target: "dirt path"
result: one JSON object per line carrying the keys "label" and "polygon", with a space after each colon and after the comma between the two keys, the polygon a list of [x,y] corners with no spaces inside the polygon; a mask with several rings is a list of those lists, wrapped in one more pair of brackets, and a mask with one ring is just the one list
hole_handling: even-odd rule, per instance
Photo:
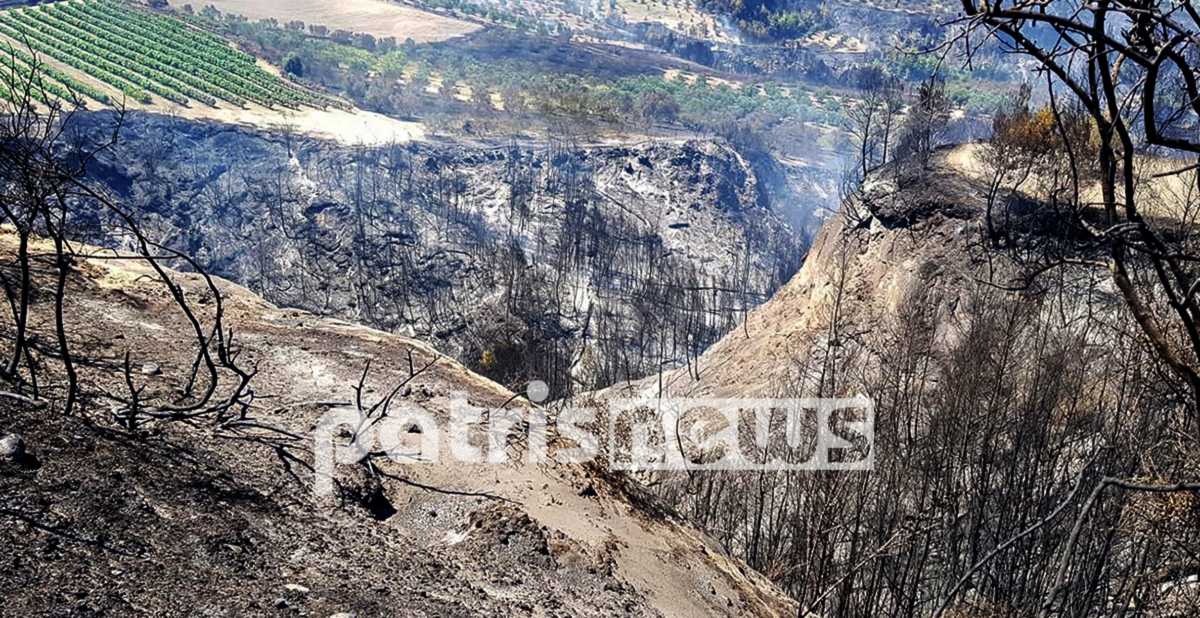
{"label": "dirt path", "polygon": [[349,145],[378,145],[425,140],[425,128],[421,123],[402,121],[380,114],[358,109],[348,111],[333,109],[320,110],[309,108],[279,111],[253,105],[248,110],[228,106],[213,108],[198,104],[187,107],[156,99],[155,105],[130,107],[191,119],[213,121],[262,129],[293,132],[332,140]]}

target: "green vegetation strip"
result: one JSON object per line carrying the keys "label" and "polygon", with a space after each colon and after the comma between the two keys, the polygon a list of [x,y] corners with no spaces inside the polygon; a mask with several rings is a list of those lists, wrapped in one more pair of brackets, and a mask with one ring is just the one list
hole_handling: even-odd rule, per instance
{"label": "green vegetation strip", "polygon": [[189,66],[207,79],[219,80],[220,86],[239,95],[268,106],[279,104],[294,108],[300,105],[320,106],[329,103],[325,98],[293,86],[257,66],[253,57],[231,47],[217,36],[190,27],[174,19],[146,13],[105,0],[68,4],[69,8],[77,12],[77,18],[85,15],[108,30],[117,30],[139,38],[141,43],[163,57],[171,56],[189,62]]}
{"label": "green vegetation strip", "polygon": [[43,38],[53,44],[57,44],[68,53],[103,69],[109,73],[165,99],[181,104],[186,104],[188,100],[173,88],[162,85],[134,70],[108,58],[104,50],[72,37],[63,37],[57,34],[53,28],[39,22],[32,14],[36,9],[12,11],[5,14],[9,24],[29,36],[36,35]]}
{"label": "green vegetation strip", "polygon": [[[28,45],[32,50],[63,63],[123,92],[127,97],[143,103],[152,103],[151,94],[183,105],[193,101],[215,107],[221,100],[242,108],[251,101],[268,107],[281,106],[297,110],[302,105],[321,107],[341,104],[330,98],[296,86],[260,68],[252,56],[234,48],[217,35],[194,28],[178,20],[134,9],[114,0],[84,0],[0,12],[0,33]],[[103,103],[112,102],[106,94],[50,67],[41,67],[48,77],[66,86],[66,93],[77,92]],[[30,67],[32,59],[23,57],[10,53],[21,66]]]}
{"label": "green vegetation strip", "polygon": [[162,88],[164,97],[182,104],[194,99],[211,106],[216,104],[215,98],[155,68],[151,62],[139,57],[131,50],[107,41],[64,22],[43,9],[33,9],[20,13],[32,28],[35,24],[42,32],[61,40],[70,40],[77,47],[96,57],[105,58],[115,65],[146,80],[148,88]]}
{"label": "green vegetation strip", "polygon": [[74,102],[80,94],[103,104],[108,104],[112,101],[107,94],[92,86],[78,80],[23,51],[5,43],[0,50],[0,58],[7,60],[14,60],[29,67],[34,67],[38,73],[63,85],[73,95],[65,98]]}
{"label": "green vegetation strip", "polygon": [[51,5],[51,7],[30,12],[37,19],[64,37],[75,37],[89,44],[89,49],[104,50],[115,61],[129,69],[141,72],[169,88],[173,88],[188,98],[197,100],[211,106],[216,106],[218,91],[207,82],[176,68],[158,61],[136,41],[128,40],[114,33],[93,30],[88,23],[78,21]]}
{"label": "green vegetation strip", "polygon": [[74,51],[70,46],[34,32],[28,32],[20,28],[20,24],[11,17],[12,11],[0,13],[0,33],[30,46],[33,50],[60,61],[93,77],[102,82],[112,85],[132,99],[148,104],[152,100],[147,92],[111,73],[103,67],[92,64]]}
{"label": "green vegetation strip", "polygon": [[193,40],[179,34],[173,29],[156,24],[156,19],[138,12],[110,6],[97,2],[67,3],[67,12],[77,18],[95,23],[104,30],[121,34],[128,40],[136,41],[161,60],[176,63],[184,69],[211,81],[224,90],[244,99],[269,106],[282,102],[275,97],[270,88],[263,85],[264,77],[271,77],[253,64],[246,65],[239,52],[226,46],[215,49],[208,45],[202,36]]}

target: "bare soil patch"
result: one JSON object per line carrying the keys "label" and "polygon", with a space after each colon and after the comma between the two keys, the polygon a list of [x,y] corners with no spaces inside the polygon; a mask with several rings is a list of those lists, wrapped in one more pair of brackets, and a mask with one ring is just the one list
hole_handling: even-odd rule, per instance
{"label": "bare soil patch", "polygon": [[[238,332],[241,359],[257,368],[255,420],[301,437],[290,448],[297,459],[282,459],[278,450],[207,424],[172,423],[130,433],[109,422],[106,402],[96,398],[72,418],[0,397],[0,435],[17,432],[26,439],[37,466],[0,465],[0,597],[5,600],[4,615],[227,615],[490,616],[506,615],[635,616],[795,616],[797,606],[761,577],[714,549],[700,533],[672,518],[652,515],[620,485],[586,466],[529,464],[520,456],[523,441],[512,442],[518,458],[503,466],[435,461],[419,465],[379,460],[379,493],[395,510],[382,519],[355,492],[371,485],[362,466],[337,466],[335,496],[313,495],[313,429],[329,410],[353,405],[354,386],[371,358],[364,396],[373,402],[407,377],[406,359],[414,357],[417,367],[437,358],[399,397],[444,425],[458,396],[486,410],[525,408],[507,390],[414,340],[269,304],[245,289],[219,279],[229,326]],[[154,361],[162,372],[135,378],[153,392],[176,392],[186,379],[192,353],[185,320],[143,263],[104,259],[112,254],[79,245],[98,258],[78,260],[69,278],[68,320],[74,353],[96,360],[86,365],[84,382],[117,393],[121,378],[112,361],[127,354],[138,362]],[[190,299],[206,298],[206,287],[197,275],[174,274]],[[33,331],[45,338],[51,302],[34,303]],[[0,263],[15,259],[16,235],[0,232]],[[51,277],[40,269],[33,282],[43,300]],[[62,376],[46,373],[42,384],[48,389]],[[207,320],[214,303],[195,304]],[[34,240],[39,255],[48,244]]]}
{"label": "bare soil patch", "polygon": [[129,106],[135,108],[191,119],[206,120],[270,130],[287,131],[336,141],[343,144],[372,146],[393,143],[404,143],[425,138],[425,129],[421,123],[398,120],[381,114],[357,109],[350,110],[303,108],[299,110],[278,110],[257,106],[242,109],[229,106],[214,108],[198,104],[187,107],[160,100],[149,106]]}
{"label": "bare soil patch", "polygon": [[[309,25],[323,25],[333,30],[340,29],[382,37],[395,37],[399,42],[409,38],[418,43],[442,41],[464,35],[479,29],[480,25],[381,0],[338,0],[334,2],[327,0],[204,0],[203,5],[212,5],[223,12],[239,14],[254,20],[272,18],[285,22],[299,20]],[[169,4],[177,8],[189,3],[189,0],[170,0]]]}

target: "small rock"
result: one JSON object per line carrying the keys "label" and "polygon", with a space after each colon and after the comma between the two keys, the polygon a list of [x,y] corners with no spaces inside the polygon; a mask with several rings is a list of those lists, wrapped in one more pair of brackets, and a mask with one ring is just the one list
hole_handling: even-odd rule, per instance
{"label": "small rock", "polygon": [[595,487],[590,483],[580,490],[578,495],[582,497],[595,497],[597,494]]}
{"label": "small rock", "polygon": [[310,591],[310,589],[302,585],[296,584],[286,584],[284,587],[286,590],[300,594],[308,594]]}
{"label": "small rock", "polygon": [[8,462],[19,462],[23,460],[26,454],[26,448],[24,440],[19,434],[8,434],[0,439],[0,460]]}
{"label": "small rock", "polygon": [[274,608],[283,609],[289,606],[287,599],[283,597],[279,597],[274,600],[273,604]]}
{"label": "small rock", "polygon": [[156,364],[152,363],[146,363],[141,368],[141,373],[144,375],[156,376],[161,374],[162,370],[160,366]]}
{"label": "small rock", "polygon": [[340,612],[338,613],[332,614],[327,618],[356,618],[356,614],[351,612]]}

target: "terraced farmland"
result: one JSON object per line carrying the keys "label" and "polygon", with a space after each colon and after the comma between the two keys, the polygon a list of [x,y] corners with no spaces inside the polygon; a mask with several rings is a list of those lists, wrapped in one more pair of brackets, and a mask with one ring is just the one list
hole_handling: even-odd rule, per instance
{"label": "terraced farmland", "polygon": [[[183,106],[247,108],[251,104],[282,110],[340,107],[342,103],[291,83],[260,68],[252,56],[235,49],[220,37],[191,27],[174,19],[137,10],[114,0],[85,0],[63,2],[0,12],[0,34],[26,46],[37,54],[97,81],[123,95],[126,100],[148,105],[159,99]],[[58,98],[86,98],[106,105],[117,98],[6,43],[0,47],[8,77],[28,76],[35,66],[42,73],[36,77],[46,93]],[[2,89],[0,96],[11,96],[10,88]],[[19,79],[6,79],[10,86]]]}

